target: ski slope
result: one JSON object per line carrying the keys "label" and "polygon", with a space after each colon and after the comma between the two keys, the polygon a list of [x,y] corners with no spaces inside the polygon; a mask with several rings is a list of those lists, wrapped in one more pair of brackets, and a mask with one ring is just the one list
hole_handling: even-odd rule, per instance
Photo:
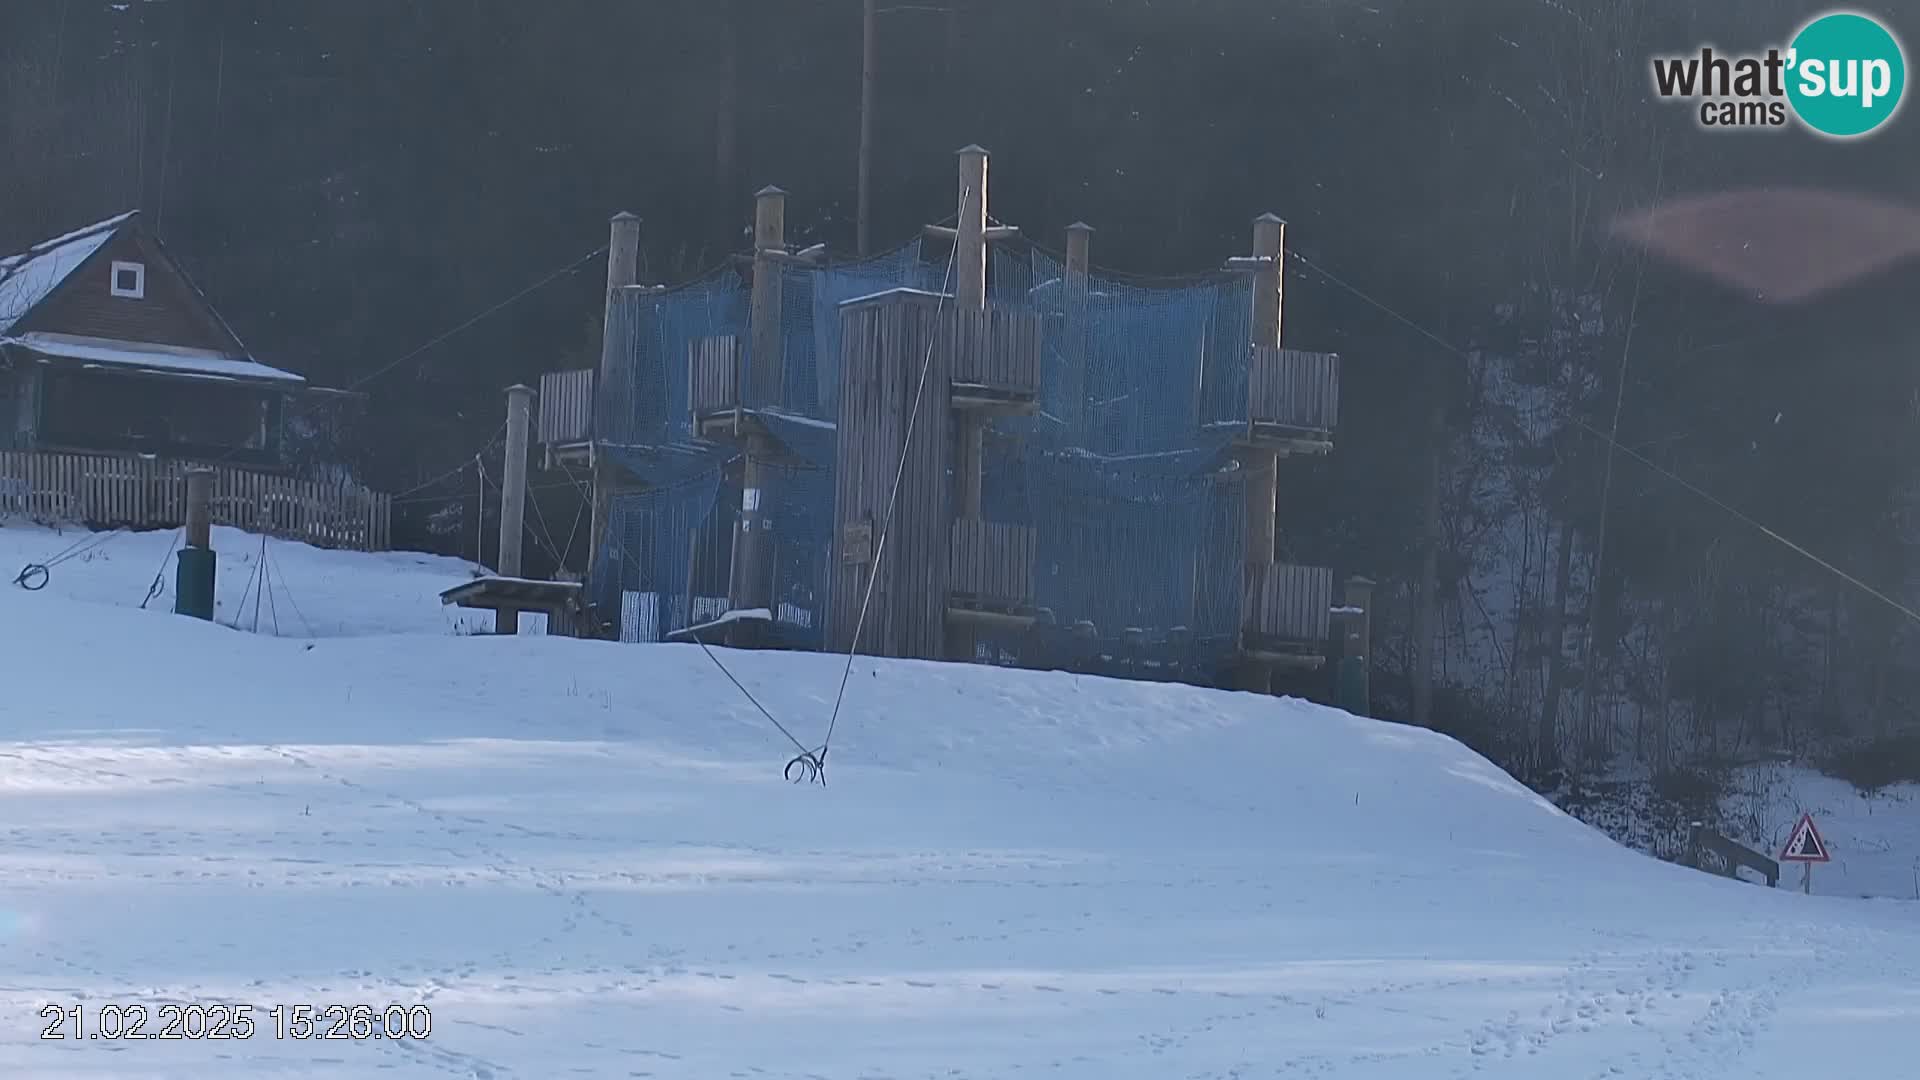
{"label": "ski slope", "polygon": [[[1450,739],[1293,702],[1178,687],[921,663],[857,662],[823,788],[782,782],[789,746],[697,648],[450,634],[434,594],[461,573],[451,560],[348,556],[277,544],[287,590],[316,625],[358,630],[307,639],[251,634],[135,608],[147,582],[88,594],[89,563],[65,563],[41,593],[0,586],[0,739],[0,1077],[436,1077],[1174,1078],[1906,1078],[1920,1018],[1920,905],[1768,891],[1676,868],[1627,851],[1565,815]],[[97,1022],[104,1007],[195,1012],[251,1006],[252,1039],[41,1039],[48,1004]],[[807,740],[823,732],[841,663],[830,656],[726,654],[732,671]],[[432,1015],[426,1040],[276,1038],[271,1009],[395,1004]],[[126,537],[120,557],[150,578],[165,538]]]}

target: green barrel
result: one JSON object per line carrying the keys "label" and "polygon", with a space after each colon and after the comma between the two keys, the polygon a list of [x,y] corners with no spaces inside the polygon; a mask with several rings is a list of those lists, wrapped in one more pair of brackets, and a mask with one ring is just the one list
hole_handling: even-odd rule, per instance
{"label": "green barrel", "polygon": [[211,621],[214,616],[216,560],[215,552],[210,548],[185,546],[178,551],[175,613]]}
{"label": "green barrel", "polygon": [[1367,716],[1370,710],[1368,680],[1365,658],[1349,656],[1343,658],[1338,665],[1336,693],[1339,707],[1357,716]]}

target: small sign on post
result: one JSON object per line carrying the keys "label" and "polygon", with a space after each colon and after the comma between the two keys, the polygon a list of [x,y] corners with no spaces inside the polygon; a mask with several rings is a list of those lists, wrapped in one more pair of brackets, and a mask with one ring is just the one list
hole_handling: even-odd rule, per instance
{"label": "small sign on post", "polygon": [[1804,893],[1811,895],[1811,868],[1814,863],[1823,863],[1831,861],[1828,849],[1818,832],[1810,813],[1804,813],[1790,835],[1780,858],[1784,862],[1800,862],[1803,867],[1802,883]]}

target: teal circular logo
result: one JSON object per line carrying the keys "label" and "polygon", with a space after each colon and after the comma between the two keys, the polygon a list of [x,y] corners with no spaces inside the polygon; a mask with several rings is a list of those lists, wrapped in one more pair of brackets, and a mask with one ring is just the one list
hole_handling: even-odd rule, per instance
{"label": "teal circular logo", "polygon": [[1836,12],[1820,16],[1803,27],[1790,43],[1787,97],[1800,120],[1816,132],[1835,138],[1859,137],[1880,127],[1896,113],[1903,97],[1906,71],[1903,52],[1897,39],[1887,28],[1868,16],[1850,12]]}

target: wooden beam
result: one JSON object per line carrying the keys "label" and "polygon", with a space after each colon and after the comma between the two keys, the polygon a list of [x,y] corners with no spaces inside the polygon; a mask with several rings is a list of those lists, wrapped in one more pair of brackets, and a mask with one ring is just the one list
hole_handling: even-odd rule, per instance
{"label": "wooden beam", "polygon": [[947,607],[946,618],[951,623],[989,629],[1023,631],[1031,627],[1035,622],[1037,617],[1033,615],[998,612],[978,609]]}
{"label": "wooden beam", "polygon": [[[1020,227],[1007,225],[985,226],[979,235],[984,242],[999,242],[1018,238],[1022,236]],[[932,239],[954,242],[959,239],[959,230],[951,227],[935,225],[925,225],[923,229],[924,234]]]}
{"label": "wooden beam", "polygon": [[750,304],[749,386],[743,387],[742,403],[749,406],[779,405],[783,381],[781,276],[775,270],[774,252],[784,253],[784,217],[786,192],[770,185],[755,194],[754,242],[756,255]]}

